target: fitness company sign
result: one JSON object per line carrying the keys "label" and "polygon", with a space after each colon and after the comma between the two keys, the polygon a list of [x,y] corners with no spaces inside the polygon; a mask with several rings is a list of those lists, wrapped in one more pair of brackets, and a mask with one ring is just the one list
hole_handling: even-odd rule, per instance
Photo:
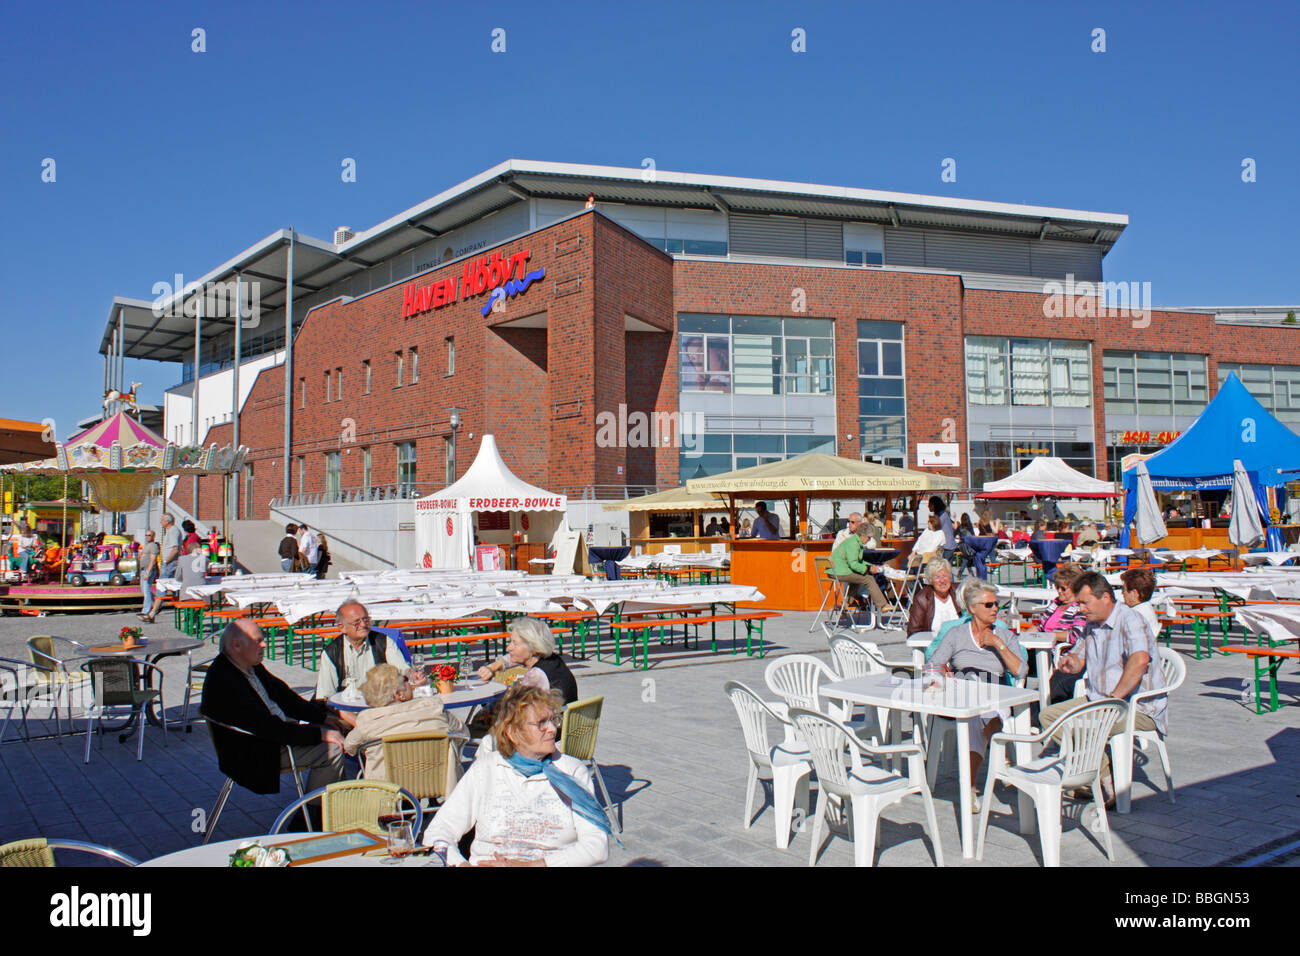
{"label": "fitness company sign", "polygon": [[402,318],[407,318],[479,296],[491,290],[490,300],[481,308],[485,318],[497,303],[522,293],[533,283],[545,277],[545,267],[525,271],[532,252],[527,249],[505,257],[498,252],[466,262],[459,277],[454,275],[422,285],[414,283],[406,285],[403,290]]}

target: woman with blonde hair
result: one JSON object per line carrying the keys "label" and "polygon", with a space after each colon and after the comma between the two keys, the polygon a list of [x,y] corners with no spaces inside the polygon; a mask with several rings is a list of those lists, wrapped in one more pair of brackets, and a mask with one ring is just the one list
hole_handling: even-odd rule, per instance
{"label": "woman with blonde hair", "polygon": [[[363,762],[363,779],[387,779],[382,742],[383,737],[407,733],[445,733],[454,740],[455,752],[468,736],[461,721],[445,709],[437,696],[414,697],[406,676],[393,665],[385,663],[370,668],[360,689],[368,708],[357,714],[355,727],[345,737],[345,751],[351,755],[361,755]],[[447,793],[455,786],[460,776],[460,760],[448,759]]]}
{"label": "woman with blonde hair", "polygon": [[[425,846],[445,845],[448,865],[509,866],[591,866],[607,860],[611,825],[594,796],[590,774],[583,762],[558,752],[556,741],[563,706],[556,692],[519,684],[510,688],[501,704],[492,731],[495,750],[480,755],[426,829],[422,840]],[[467,862],[456,844],[472,829],[475,833]]]}

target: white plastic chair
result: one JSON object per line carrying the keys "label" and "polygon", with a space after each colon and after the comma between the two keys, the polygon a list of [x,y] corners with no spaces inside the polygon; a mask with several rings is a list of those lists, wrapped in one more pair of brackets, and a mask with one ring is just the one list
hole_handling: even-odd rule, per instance
{"label": "white plastic chair", "polygon": [[[784,704],[764,701],[752,690],[740,682],[728,681],[724,686],[724,692],[735,706],[741,725],[750,761],[746,787],[746,803],[743,824],[749,830],[753,821],[754,791],[763,773],[770,775],[773,787],[773,806],[777,849],[786,849],[789,845],[794,805],[797,798],[806,818],[809,805],[809,785],[812,766],[806,745],[794,737]],[[785,741],[773,746],[768,735],[768,721],[770,717],[785,729]]]}
{"label": "white plastic chair", "polygon": [[824,702],[818,690],[820,682],[837,682],[841,677],[821,659],[807,655],[795,654],[782,657],[769,663],[764,672],[765,681],[769,689],[779,697],[790,707],[801,707],[809,710],[829,713],[835,720],[848,721],[852,708],[840,702]]}
{"label": "white plastic chair", "polygon": [[[912,794],[921,794],[925,805],[927,825],[937,867],[944,865],[935,812],[929,789],[924,782],[922,768],[923,753],[919,745],[910,744],[882,747],[871,746],[857,739],[848,727],[824,714],[792,706],[789,716],[800,739],[807,743],[818,776],[819,794],[808,865],[816,865],[823,828],[841,821],[850,824],[856,866],[874,866],[879,816],[882,810]],[[906,757],[909,771],[905,777],[861,760],[864,755],[870,758]]]}
{"label": "white plastic chair", "polygon": [[[982,859],[990,809],[996,783],[1000,780],[1020,790],[1018,810],[1021,833],[1032,833],[1035,822],[1028,812],[1027,801],[1032,800],[1035,806],[1044,867],[1060,866],[1061,802],[1063,790],[1091,786],[1108,859],[1115,860],[1100,782],[1101,760],[1111,728],[1117,720],[1123,719],[1128,706],[1123,701],[1107,699],[1083,704],[1063,714],[1049,727],[1034,735],[995,733],[990,741],[989,770],[980,818],[975,859]],[[1022,765],[1012,766],[1006,762],[1005,747],[1008,743],[1043,744],[1060,730],[1060,753],[1033,758]]]}
{"label": "white plastic chair", "polygon": [[1129,699],[1129,707],[1124,731],[1110,738],[1112,772],[1116,790],[1116,812],[1126,813],[1130,812],[1134,748],[1135,743],[1145,751],[1153,744],[1156,748],[1166,783],[1168,797],[1171,804],[1175,802],[1174,784],[1164,737],[1157,731],[1136,730],[1137,702],[1170,694],[1182,684],[1186,677],[1186,663],[1178,652],[1168,648],[1158,648],[1163,684],[1163,688],[1134,694]]}

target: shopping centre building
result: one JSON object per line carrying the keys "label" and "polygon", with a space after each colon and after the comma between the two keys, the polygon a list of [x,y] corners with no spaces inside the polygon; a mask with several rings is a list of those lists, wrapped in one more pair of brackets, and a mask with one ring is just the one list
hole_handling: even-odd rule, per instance
{"label": "shopping centre building", "polygon": [[[1105,276],[1104,258],[1129,224],[1125,215],[742,178],[511,160],[359,233],[342,227],[330,241],[282,229],[158,301],[115,298],[102,339],[106,389],[120,383],[121,355],[181,364],[181,382],[165,395],[165,434],[174,441],[248,445],[250,465],[230,495],[244,518],[307,499],[359,503],[433,493],[465,472],[484,433],[494,433],[509,466],[524,480],[573,498],[616,497],[813,450],[937,470],[973,487],[1013,472],[1034,456],[1054,455],[1097,477],[1112,478],[1122,454],[1156,450],[1187,426],[1231,370],[1279,419],[1300,430],[1300,330],[1285,308],[1153,308],[1143,276]],[[223,495],[218,479],[202,479],[197,493],[199,518],[218,519]],[[197,492],[182,481],[170,498],[191,513]]]}

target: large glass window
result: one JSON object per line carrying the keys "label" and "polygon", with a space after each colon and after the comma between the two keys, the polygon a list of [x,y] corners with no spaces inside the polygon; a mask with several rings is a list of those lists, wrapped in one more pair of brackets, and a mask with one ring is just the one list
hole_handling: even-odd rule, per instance
{"label": "large glass window", "polygon": [[790,457],[812,452],[835,454],[835,435],[812,435],[724,433],[703,435],[701,453],[680,455],[679,466],[681,480],[710,476],[734,470],[783,460]]}
{"label": "large glass window", "polygon": [[1300,431],[1300,367],[1219,363],[1217,367],[1219,385],[1225,380],[1230,372],[1235,372],[1246,388],[1266,409],[1295,430]]}
{"label": "large glass window", "polygon": [[809,394],[834,394],[834,322],[827,319],[786,319],[767,317],[683,316],[679,322],[680,388],[684,391],[702,391],[754,395]]}
{"label": "large glass window", "polygon": [[1198,414],[1208,401],[1208,385],[1205,357],[1200,355],[1138,352],[1107,351],[1103,353],[1103,390],[1106,413],[1115,415],[1192,416]]}
{"label": "large glass window", "polygon": [[903,339],[903,324],[894,322],[859,320],[858,325],[858,379],[861,452],[863,458],[901,467],[906,465],[906,408]]}
{"label": "large glass window", "polygon": [[1093,443],[1021,439],[1013,441],[974,441],[970,442],[971,479],[973,487],[981,487],[983,483],[1007,477],[1023,468],[1035,457],[1052,456],[1059,457],[1074,469],[1090,476],[1094,474]]}
{"label": "large glass window", "polygon": [[974,405],[1041,407],[1051,406],[1085,408],[1091,406],[1091,363],[1089,342],[1071,340],[1017,339],[973,336],[966,339],[965,352],[968,401]]}

